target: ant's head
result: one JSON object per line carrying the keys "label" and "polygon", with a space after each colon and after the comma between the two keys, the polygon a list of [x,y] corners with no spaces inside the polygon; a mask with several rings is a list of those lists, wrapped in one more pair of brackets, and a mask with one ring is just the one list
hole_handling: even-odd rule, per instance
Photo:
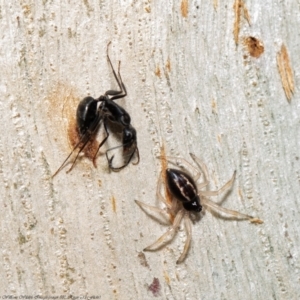
{"label": "ant's head", "polygon": [[129,150],[134,146],[136,149],[137,145],[137,137],[135,128],[133,126],[129,125],[129,126],[124,128],[123,131],[123,148],[124,152],[128,151]]}
{"label": "ant's head", "polygon": [[120,118],[120,122],[122,125],[128,127],[126,126],[131,126],[133,128],[130,124],[131,120],[131,119],[128,113],[123,113],[123,114]]}

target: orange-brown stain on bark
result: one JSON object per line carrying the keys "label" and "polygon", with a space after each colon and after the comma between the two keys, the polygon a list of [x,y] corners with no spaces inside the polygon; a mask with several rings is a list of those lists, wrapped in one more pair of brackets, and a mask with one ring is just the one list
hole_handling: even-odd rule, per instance
{"label": "orange-brown stain on bark", "polygon": [[295,90],[294,76],[286,46],[283,43],[280,50],[277,54],[277,64],[283,88],[285,92],[288,102],[290,102]]}
{"label": "orange-brown stain on bark", "polygon": [[[168,165],[166,157],[164,143],[161,148],[160,159],[161,157],[161,172],[162,180],[164,184],[165,189],[164,189],[166,201],[171,204],[172,202],[172,196],[167,186],[166,170],[167,170]],[[170,214],[170,219],[172,223],[173,223],[175,216],[172,214]]]}
{"label": "orange-brown stain on bark", "polygon": [[234,6],[233,7],[235,16],[234,27],[233,33],[234,35],[235,44],[238,45],[239,32],[240,30],[241,17],[242,13],[244,17],[247,21],[250,26],[251,24],[250,17],[247,9],[243,1],[241,0],[235,0]]}
{"label": "orange-brown stain on bark", "polygon": [[156,66],[155,75],[160,78],[161,78],[161,71],[159,67],[160,66]]}
{"label": "orange-brown stain on bark", "polygon": [[262,224],[265,222],[263,220],[256,218],[254,218],[250,220],[250,223],[255,224]]}
{"label": "orange-brown stain on bark", "polygon": [[217,9],[218,5],[218,0],[213,0],[213,4],[215,11]]}
{"label": "orange-brown stain on bark", "polygon": [[[78,104],[81,100],[75,88],[68,84],[64,82],[60,82],[55,84],[47,96],[48,106],[49,104],[47,113],[49,122],[50,122],[54,132],[56,133],[55,141],[60,143],[66,154],[70,153],[75,146],[80,141],[80,137],[77,126],[76,121],[76,112]],[[84,155],[88,158],[92,160],[98,148],[98,143],[94,136],[86,146],[83,151]],[[64,136],[67,136],[67,140],[65,140]],[[64,145],[67,141],[68,146]],[[76,155],[77,151],[73,154]]]}
{"label": "orange-brown stain on bark", "polygon": [[182,0],[181,5],[181,13],[184,18],[187,18],[188,12],[188,0]]}
{"label": "orange-brown stain on bark", "polygon": [[261,56],[263,54],[264,50],[264,46],[262,42],[258,39],[254,37],[250,36],[245,38],[244,39],[244,44],[247,49],[248,53],[249,51],[250,56],[257,58]]}
{"label": "orange-brown stain on bark", "polygon": [[167,272],[164,272],[164,277],[165,281],[169,286],[170,282],[170,278]]}
{"label": "orange-brown stain on bark", "polygon": [[112,208],[114,213],[116,213],[116,200],[114,196],[111,197]]}
{"label": "orange-brown stain on bark", "polygon": [[166,64],[166,68],[169,73],[171,71],[171,67],[170,58],[168,58]]}
{"label": "orange-brown stain on bark", "polygon": [[212,99],[212,104],[211,102],[212,108],[212,113],[213,113],[217,115],[218,111],[217,113],[217,104],[215,100],[216,99]]}
{"label": "orange-brown stain on bark", "polygon": [[239,196],[242,200],[243,198],[243,196],[242,191],[239,187],[238,192]]}

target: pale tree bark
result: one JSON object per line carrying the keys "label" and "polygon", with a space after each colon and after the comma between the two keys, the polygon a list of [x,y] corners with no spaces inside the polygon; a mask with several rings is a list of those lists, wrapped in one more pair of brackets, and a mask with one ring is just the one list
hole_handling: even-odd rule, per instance
{"label": "pale tree bark", "polygon": [[[11,295],[17,297],[93,296],[103,299],[253,299],[300,299],[299,226],[300,165],[299,160],[300,136],[299,131],[300,1],[235,1],[189,1],[35,1],[20,1],[1,1],[0,14],[1,117],[0,154],[1,193],[0,294],[3,299]],[[169,228],[152,219],[135,204],[135,198],[150,205],[162,206],[156,196],[156,184],[162,167],[157,157],[163,144],[167,155],[180,156],[190,161],[190,151],[207,163],[211,179],[209,189],[214,190],[221,186],[237,171],[237,176],[231,193],[213,198],[224,206],[258,217],[265,222],[261,225],[216,218],[207,212],[192,227],[192,242],[187,258],[182,264],[176,265],[185,240],[183,225],[170,244],[156,252],[145,252],[141,250],[153,242]],[[87,95],[96,97],[117,86],[106,58],[106,45],[111,40],[110,54],[114,65],[121,61],[121,73],[129,95],[118,101],[131,115],[133,125],[137,130],[141,162],[136,166],[131,164],[118,173],[109,172],[104,152],[115,144],[114,138],[108,140],[97,159],[97,168],[85,157],[78,160],[72,172],[66,174],[67,167],[52,179],[52,175],[72,149],[68,133],[78,102]],[[289,103],[286,98],[277,62],[282,45],[286,46],[295,86]],[[261,53],[251,56],[245,43],[252,40],[256,37]],[[103,126],[99,131],[98,142],[103,138]]]}

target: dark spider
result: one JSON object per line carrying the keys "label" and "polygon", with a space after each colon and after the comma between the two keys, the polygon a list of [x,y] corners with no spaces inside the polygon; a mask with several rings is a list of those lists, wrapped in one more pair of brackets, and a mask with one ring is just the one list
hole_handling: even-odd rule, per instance
{"label": "dark spider", "polygon": [[[185,160],[181,158],[172,157],[168,157],[168,159],[173,159],[192,168],[198,172],[194,180],[188,173],[181,170],[170,168],[166,169],[166,185],[172,196],[178,200],[170,203],[167,201],[161,193],[162,183],[162,173],[159,179],[157,187],[157,197],[166,205],[166,209],[157,208],[136,200],[135,202],[144,210],[158,213],[169,216],[175,216],[173,223],[166,233],[162,235],[159,239],[149,246],[144,249],[144,251],[152,251],[162,247],[165,243],[173,238],[179,226],[182,219],[184,219],[184,224],[187,236],[183,251],[176,263],[181,263],[186,257],[191,241],[191,218],[192,214],[201,212],[202,207],[209,208],[219,213],[223,213],[238,219],[248,220],[253,223],[262,223],[262,221],[249,215],[246,215],[236,211],[224,208],[208,199],[209,196],[216,196],[230,188],[235,178],[236,171],[230,180],[222,187],[216,191],[199,191],[209,185],[207,168],[205,164],[198,159],[195,155],[190,154],[192,158],[200,168],[202,170],[204,177],[204,182],[197,185],[196,184],[202,174],[193,166]],[[176,164],[170,161],[168,162]]]}

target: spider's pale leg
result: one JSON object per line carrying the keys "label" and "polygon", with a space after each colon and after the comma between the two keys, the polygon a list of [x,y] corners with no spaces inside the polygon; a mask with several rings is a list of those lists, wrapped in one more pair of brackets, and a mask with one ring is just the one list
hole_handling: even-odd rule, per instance
{"label": "spider's pale leg", "polygon": [[242,220],[248,220],[253,223],[257,223],[259,224],[264,222],[260,220],[249,215],[244,214],[237,211],[224,208],[210,200],[206,198],[202,198],[201,200],[201,204],[205,207],[206,207],[210,208],[219,213],[223,213],[228,216],[232,216]]}
{"label": "spider's pale leg", "polygon": [[179,211],[176,216],[172,226],[168,229],[168,231],[164,234],[155,242],[149,246],[144,249],[144,251],[151,251],[155,250],[160,247],[165,243],[167,239],[172,239],[176,231],[179,226],[185,212],[183,209]]}
{"label": "spider's pale leg", "polygon": [[197,157],[192,153],[190,153],[190,155],[195,162],[200,168],[203,172],[204,173],[204,177],[205,183],[207,182],[208,184],[209,179],[209,175],[207,167],[205,163],[203,162]]}
{"label": "spider's pale leg", "polygon": [[197,185],[197,187],[199,190],[207,186],[208,184],[207,180],[206,182],[201,183]]}
{"label": "spider's pale leg", "polygon": [[216,191],[200,191],[199,194],[201,196],[216,196],[223,192],[224,191],[230,188],[232,184],[235,179],[236,171],[235,171],[231,179],[222,187]]}
{"label": "spider's pale leg", "polygon": [[168,220],[169,220],[169,214],[163,209],[153,206],[151,206],[140,201],[136,200],[135,201],[141,208],[142,209],[147,212],[148,211],[155,212],[153,213],[158,213],[162,215]]}
{"label": "spider's pale leg", "polygon": [[192,233],[191,222],[189,215],[189,214],[186,213],[184,216],[184,224],[186,232],[186,240],[184,248],[182,253],[176,263],[178,264],[184,261],[185,258],[189,249],[191,240]]}
{"label": "spider's pale leg", "polygon": [[188,169],[190,168],[193,169],[196,174],[197,175],[193,176],[194,180],[196,181],[200,178],[201,174],[198,169],[197,169],[191,164],[186,160],[180,157],[166,156],[167,157],[159,156],[157,157],[160,159],[164,159],[168,161],[168,162],[172,164],[180,167],[180,163],[182,165],[185,170],[189,173],[190,173]]}

